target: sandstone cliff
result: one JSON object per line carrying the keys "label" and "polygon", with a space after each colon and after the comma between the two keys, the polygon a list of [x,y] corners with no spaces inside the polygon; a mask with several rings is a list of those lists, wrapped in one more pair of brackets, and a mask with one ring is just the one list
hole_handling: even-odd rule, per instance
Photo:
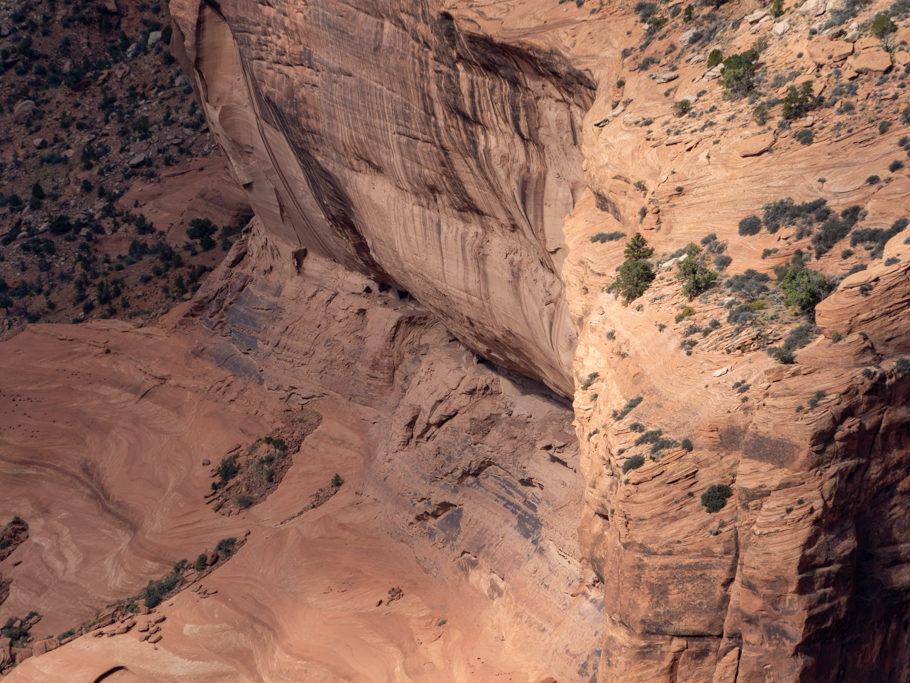
{"label": "sandstone cliff", "polygon": [[[600,670],[601,680],[833,680],[842,672],[874,671],[884,680],[905,678],[900,573],[885,569],[901,524],[888,520],[905,452],[906,381],[895,361],[908,344],[900,322],[906,311],[907,267],[896,256],[897,235],[872,264],[818,250],[817,268],[831,276],[864,266],[817,309],[821,336],[789,367],[778,365],[763,350],[801,321],[783,306],[755,330],[726,324],[731,303],[718,287],[701,298],[687,327],[706,323],[701,343],[674,316],[687,305],[669,263],[647,296],[630,309],[604,291],[621,259],[622,236],[642,229],[660,255],[696,242],[726,255],[727,275],[788,265],[794,253],[820,243],[811,230],[770,230],[754,238],[737,230],[739,221],[771,201],[824,199],[837,211],[857,203],[866,225],[887,225],[900,217],[909,192],[905,172],[878,187],[865,179],[880,169],[907,123],[874,141],[861,125],[814,114],[774,133],[743,100],[730,100],[703,60],[713,46],[730,55],[761,39],[763,78],[782,96],[793,78],[811,78],[814,95],[873,97],[879,118],[897,122],[901,110],[875,89],[873,75],[907,63],[902,47],[852,35],[850,50],[826,50],[823,42],[845,35],[824,23],[825,6],[794,12],[775,24],[764,10],[737,3],[698,19],[687,33],[672,22],[641,25],[623,7],[565,8],[508,3],[492,12],[481,3],[392,3],[251,10],[228,2],[202,8],[171,2],[201,97],[241,181],[270,233],[407,289],[482,355],[566,389],[558,369],[571,342],[561,323],[562,289],[554,276],[560,266],[578,333],[575,403],[587,490],[581,540],[605,584],[606,633]],[[639,469],[625,470],[623,462],[641,451],[640,430],[663,435],[662,447]],[[720,514],[707,513],[699,500],[711,485],[729,485],[734,496]],[[578,144],[583,152],[589,194],[578,194]],[[569,254],[563,265],[560,213],[575,202],[564,228]],[[608,36],[584,30],[610,12]],[[615,414],[631,398],[641,402],[630,419]],[[576,69],[585,67],[599,85],[592,105],[587,78]],[[587,111],[580,136],[574,119],[579,111]],[[853,86],[839,82],[848,67]],[[553,22],[552,11],[572,14]]]}
{"label": "sandstone cliff", "polygon": [[570,365],[574,342],[558,272],[565,254],[561,222],[584,187],[578,143],[581,118],[593,99],[593,83],[557,53],[537,52],[495,42],[485,35],[461,30],[450,15],[422,2],[365,1],[352,3],[279,3],[251,8],[247,2],[171,2],[186,69],[192,75],[207,116],[258,216],[275,236],[298,249],[310,249],[409,292],[446,322],[452,331],[491,360],[543,380],[565,395],[571,394]]}
{"label": "sandstone cliff", "polygon": [[[128,553],[106,540],[93,558],[67,564],[66,576],[88,583],[92,601],[113,598],[111,575],[89,580],[103,563],[123,585],[136,586],[162,551],[161,530],[180,526],[179,552],[190,552],[212,534],[251,532],[245,547],[206,581],[219,595],[180,595],[171,602],[160,657],[111,629],[112,640],[83,638],[20,666],[21,679],[83,667],[92,676],[120,663],[137,673],[175,678],[189,665],[201,677],[239,677],[452,680],[751,681],[908,680],[907,490],[910,373],[908,224],[910,108],[904,103],[910,48],[905,10],[810,1],[776,16],[750,2],[703,6],[505,1],[171,2],[176,46],[209,121],[258,217],[193,302],[154,331],[99,324],[72,336],[83,351],[78,372],[97,378],[74,421],[116,409],[99,430],[136,453],[155,439],[115,423],[144,424],[141,401],[151,398],[157,423],[182,418],[155,451],[189,473],[188,435],[221,434],[203,453],[213,456],[307,407],[323,415],[285,480],[265,503],[216,523],[197,499],[209,478],[201,470],[179,483],[147,459],[136,458],[134,475],[160,497],[130,508],[109,494],[104,482],[128,480],[114,448],[86,445],[85,465],[62,440],[52,486],[75,480],[84,491],[73,526],[84,527],[96,500],[111,531],[135,538]],[[15,386],[5,469],[17,469],[49,410],[30,407],[55,381],[58,394],[81,379],[36,373]],[[27,544],[8,599],[20,611],[51,594],[56,558]],[[649,242],[655,275],[643,295],[624,303],[614,288],[624,246],[637,231]],[[10,366],[31,354],[54,369],[72,361],[53,328],[35,328],[11,342]],[[328,504],[288,524],[309,493],[337,466],[348,483]],[[782,288],[788,271],[816,283],[819,302],[799,307]],[[718,276],[686,296],[679,275],[688,257]],[[573,401],[577,444],[567,433],[571,415],[553,394],[489,361],[544,382]],[[894,29],[870,36],[872,16],[892,11]],[[62,522],[49,533],[26,514],[34,538],[72,534]],[[743,92],[720,71],[745,63]],[[740,61],[707,66],[713,49]],[[59,623],[85,615],[87,606],[65,610]],[[32,473],[14,486],[26,500]],[[175,340],[170,356],[155,344]]]}

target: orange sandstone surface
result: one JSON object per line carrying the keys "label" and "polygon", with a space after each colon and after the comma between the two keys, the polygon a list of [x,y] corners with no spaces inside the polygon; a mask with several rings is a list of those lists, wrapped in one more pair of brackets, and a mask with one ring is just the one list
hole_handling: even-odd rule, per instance
{"label": "orange sandstone surface", "polygon": [[[424,680],[775,681],[908,680],[910,352],[907,307],[910,297],[910,189],[907,97],[908,18],[895,11],[893,31],[871,36],[871,18],[889,5],[876,1],[849,16],[846,4],[810,1],[776,16],[753,2],[729,2],[715,9],[666,5],[645,10],[615,3],[358,0],[314,3],[170,0],[175,49],[256,218],[197,296],[152,329],[102,321],[78,327],[34,326],[2,345],[0,466],[5,486],[0,512],[28,522],[29,536],[0,567],[11,588],[0,617],[40,612],[35,636],[63,632],[229,536],[246,539],[234,555],[132,624],[130,617],[23,660],[11,680],[58,680],[62,673],[140,680]],[[264,502],[220,516],[204,503],[220,459],[293,422],[309,409],[323,418]],[[643,295],[625,303],[613,288],[628,239],[638,231],[648,240],[655,278]],[[805,267],[824,276],[826,298],[802,311],[788,302],[778,276]],[[708,57],[713,48],[728,56],[755,48],[752,91],[739,98]],[[691,297],[683,294],[677,273],[690,243],[718,280]],[[345,483],[326,502],[301,512],[337,472]],[[774,222],[775,212],[815,200],[815,209]],[[803,92],[805,110],[788,116],[780,101]],[[726,491],[722,505],[709,512],[710,491]]]}

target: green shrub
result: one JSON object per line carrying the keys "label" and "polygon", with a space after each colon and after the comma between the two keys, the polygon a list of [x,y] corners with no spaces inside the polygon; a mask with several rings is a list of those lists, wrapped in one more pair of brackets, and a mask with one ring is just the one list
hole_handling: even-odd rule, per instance
{"label": "green shrub", "polygon": [[784,295],[784,302],[787,306],[798,308],[813,319],[815,306],[834,289],[834,285],[820,272],[810,270],[801,263],[793,263],[782,278],[780,287]]}
{"label": "green shrub", "polygon": [[870,25],[870,33],[878,38],[882,38],[886,35],[896,30],[896,26],[889,16],[883,13],[879,13],[872,21]]}
{"label": "green shrub", "polygon": [[639,468],[645,463],[645,458],[641,455],[635,455],[625,460],[622,466],[622,472],[626,473],[631,470]]}
{"label": "green shrub", "polygon": [[692,299],[707,290],[715,283],[719,276],[717,272],[709,270],[704,264],[703,257],[699,256],[700,250],[698,246],[693,243],[688,246],[686,250],[688,255],[678,266],[677,278],[681,281],[683,294]]}
{"label": "green shrub", "polygon": [[820,199],[795,205],[791,197],[764,205],[763,210],[763,222],[769,233],[776,233],[781,227],[791,225],[798,221],[803,225],[809,226],[815,222],[827,220],[831,212],[826,203],[826,199]]}
{"label": "green shrub", "polygon": [[749,301],[753,301],[768,291],[768,283],[771,277],[767,274],[758,272],[753,269],[748,269],[743,273],[732,276],[726,281],[725,285],[733,293],[742,296]]}
{"label": "green shrub", "polygon": [[149,581],[142,594],[145,606],[151,609],[159,605],[177,586],[181,579],[179,572],[175,572],[159,581]]}
{"label": "green shrub", "polygon": [[862,210],[857,204],[842,211],[840,217],[830,216],[823,224],[820,231],[813,236],[813,242],[817,258],[828,252],[834,245],[848,234],[858,221]]}
{"label": "green shrub", "polygon": [[626,235],[621,232],[600,232],[590,237],[590,241],[593,243],[605,243],[622,239]]}
{"label": "green shrub", "polygon": [[224,457],[218,466],[217,474],[219,477],[219,482],[213,483],[213,488],[222,488],[234,477],[239,473],[239,467],[237,463],[238,454]]}
{"label": "green shrub", "polygon": [[733,97],[742,97],[749,93],[754,87],[754,76],[757,68],[756,64],[759,54],[757,49],[753,48],[744,52],[727,57],[723,62],[724,66],[721,78],[721,83]]}
{"label": "green shrub", "polygon": [[621,410],[614,410],[612,414],[613,419],[618,421],[624,418],[636,407],[643,401],[643,397],[639,396],[629,400]]}
{"label": "green shrub", "polygon": [[814,141],[814,134],[811,128],[806,128],[795,131],[792,136],[796,140],[801,144],[806,145],[811,145]]}
{"label": "green shrub", "polygon": [[819,105],[820,100],[814,96],[813,91],[812,81],[805,81],[798,86],[789,86],[786,94],[782,100],[783,105],[782,112],[784,118],[789,120],[800,118]]}
{"label": "green shrub", "polygon": [[624,251],[626,259],[619,271],[614,287],[627,304],[642,295],[648,288],[655,277],[653,267],[646,259],[653,255],[653,250],[639,233],[635,233],[627,244]]}
{"label": "green shrub", "polygon": [[662,430],[658,429],[653,429],[645,432],[635,440],[634,445],[653,444],[657,442],[662,436]]}
{"label": "green shrub", "polygon": [[730,486],[723,484],[716,484],[709,487],[707,491],[701,495],[701,503],[709,513],[715,513],[725,507],[727,500],[732,494]]}
{"label": "green shrub", "polygon": [[686,99],[678,101],[674,104],[674,113],[676,117],[683,117],[691,111],[692,107],[690,100]]}
{"label": "green shrub", "polygon": [[706,65],[708,69],[712,68],[723,61],[723,55],[721,50],[715,48],[711,50],[708,56]]}
{"label": "green shrub", "polygon": [[757,215],[751,215],[739,221],[738,231],[741,236],[751,236],[759,233],[762,227],[762,221]]}
{"label": "green shrub", "polygon": [[232,537],[228,537],[220,540],[216,546],[215,550],[221,555],[226,557],[231,555],[234,552],[236,544],[236,538]]}
{"label": "green shrub", "polygon": [[685,306],[675,317],[676,322],[679,322],[685,318],[691,316],[695,314],[695,309],[689,306]]}

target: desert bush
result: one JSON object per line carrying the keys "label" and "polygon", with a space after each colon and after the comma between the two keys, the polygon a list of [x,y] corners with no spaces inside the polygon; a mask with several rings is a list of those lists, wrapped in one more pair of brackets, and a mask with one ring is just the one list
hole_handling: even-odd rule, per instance
{"label": "desert bush", "polygon": [[749,301],[754,300],[769,290],[768,283],[771,277],[767,274],[758,272],[753,269],[748,269],[744,273],[735,275],[727,279],[725,285],[733,294],[742,296]]}
{"label": "desert bush", "polygon": [[715,283],[719,276],[717,272],[710,270],[705,266],[698,246],[693,243],[687,247],[687,256],[678,266],[677,278],[682,282],[682,292],[691,300],[708,289]]}
{"label": "desert bush", "polygon": [[723,61],[723,55],[721,50],[715,48],[711,50],[709,54],[708,54],[706,66],[708,69],[712,68]]}
{"label": "desert bush", "polygon": [[690,100],[686,99],[678,101],[674,104],[674,113],[676,117],[683,117],[691,111],[692,107]]}
{"label": "desert bush", "polygon": [[813,91],[812,81],[805,81],[797,87],[793,85],[789,86],[786,94],[782,100],[783,105],[782,110],[783,117],[788,120],[792,120],[801,117],[819,105],[820,99],[814,96]]}
{"label": "desert bush", "polygon": [[589,238],[592,243],[605,243],[622,239],[626,235],[621,232],[599,232]]}
{"label": "desert bush", "polygon": [[751,236],[759,233],[762,227],[762,221],[757,215],[751,215],[739,221],[738,231],[741,236]]}
{"label": "desert bush", "polygon": [[759,54],[758,50],[753,48],[744,52],[732,55],[724,60],[724,67],[721,78],[721,83],[732,97],[742,97],[748,94],[754,87],[754,76],[757,68],[756,64]]}
{"label": "desert bush", "polygon": [[804,225],[810,225],[815,222],[827,220],[831,210],[827,207],[826,200],[820,199],[795,205],[791,197],[764,205],[763,210],[763,222],[769,233],[775,233],[782,227],[791,225],[798,221]]}
{"label": "desert bush", "polygon": [[897,27],[887,14],[881,13],[875,16],[870,25],[870,33],[878,38],[882,38],[888,34],[895,31]]}
{"label": "desert bush", "polygon": [[709,513],[715,513],[725,507],[727,500],[732,494],[730,486],[723,484],[716,484],[709,487],[707,491],[701,495],[701,503]]}
{"label": "desert bush", "polygon": [[236,538],[232,537],[228,537],[220,540],[216,546],[215,550],[221,555],[226,557],[232,555],[235,549],[236,543]]}
{"label": "desert bush", "polygon": [[784,295],[784,302],[787,306],[798,308],[810,317],[814,319],[815,306],[833,290],[834,286],[822,273],[810,270],[801,263],[794,263],[785,273],[781,281],[781,290]]}
{"label": "desert bush", "polygon": [[622,466],[622,472],[625,473],[629,472],[631,470],[639,468],[645,463],[645,458],[641,455],[635,455],[625,460]]}
{"label": "desert bush", "polygon": [[642,295],[648,288],[655,277],[653,268],[647,259],[653,255],[653,250],[639,233],[635,233],[627,244],[624,251],[626,259],[620,269],[613,286],[627,304]]}
{"label": "desert bush", "polygon": [[862,210],[859,206],[855,205],[842,211],[840,217],[834,216],[829,216],[822,225],[820,231],[814,235],[812,240],[817,258],[828,252],[835,244],[846,236],[858,221]]}
{"label": "desert bush", "polygon": [[614,420],[621,420],[625,417],[636,407],[643,401],[643,397],[639,396],[627,401],[627,402],[622,409],[613,411],[612,416]]}
{"label": "desert bush", "polygon": [[792,136],[796,140],[801,144],[806,145],[811,145],[814,141],[814,134],[811,128],[805,128],[795,131]]}

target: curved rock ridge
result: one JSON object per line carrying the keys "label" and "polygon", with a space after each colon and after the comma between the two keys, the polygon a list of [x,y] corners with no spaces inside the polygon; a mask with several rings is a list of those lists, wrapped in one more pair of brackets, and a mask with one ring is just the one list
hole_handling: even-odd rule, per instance
{"label": "curved rock ridge", "polygon": [[485,35],[460,30],[452,16],[429,3],[398,0],[301,3],[287,1],[257,4],[229,0],[220,2],[170,1],[182,62],[193,77],[207,117],[253,207],[270,232],[293,247],[311,249],[409,292],[437,315],[461,339],[483,356],[542,381],[566,396],[572,393],[570,366],[575,341],[558,275],[564,255],[562,222],[583,188],[578,132],[581,118],[593,99],[593,84],[557,53],[497,43]]}

